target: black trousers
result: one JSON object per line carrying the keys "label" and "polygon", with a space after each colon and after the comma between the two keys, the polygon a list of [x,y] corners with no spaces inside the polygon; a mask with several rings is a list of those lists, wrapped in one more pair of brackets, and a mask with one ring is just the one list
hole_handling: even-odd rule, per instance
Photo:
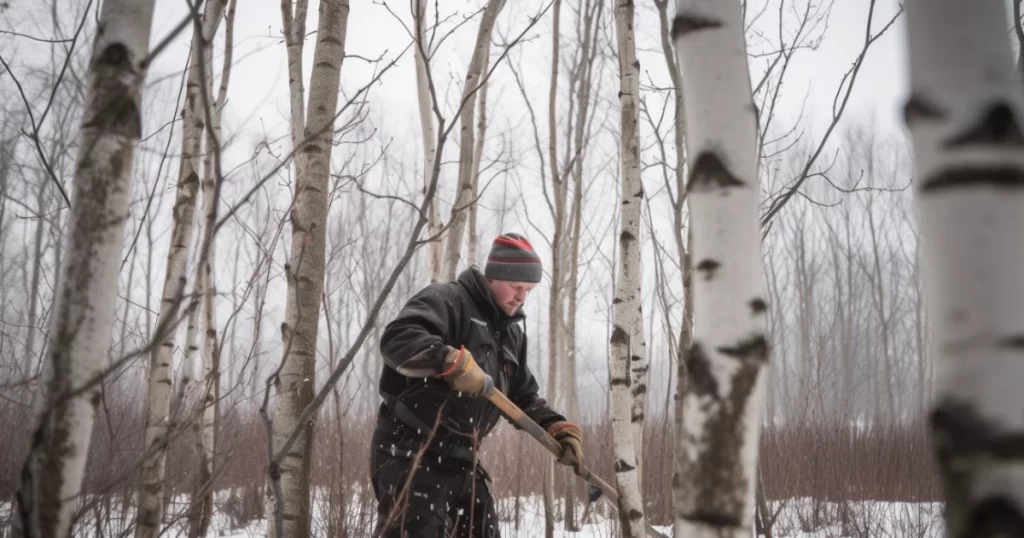
{"label": "black trousers", "polygon": [[373,448],[371,459],[371,481],[378,503],[378,523],[373,537],[389,538],[500,538],[499,526],[489,476],[477,462],[475,473],[472,463],[446,456],[425,453],[407,491],[402,494],[411,472],[414,454],[391,455]]}

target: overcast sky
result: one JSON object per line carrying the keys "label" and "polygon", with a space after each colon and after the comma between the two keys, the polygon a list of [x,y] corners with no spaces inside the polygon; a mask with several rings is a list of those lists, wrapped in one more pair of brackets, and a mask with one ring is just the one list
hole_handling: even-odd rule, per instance
{"label": "overcast sky", "polygon": [[[255,133],[267,127],[284,127],[287,110],[286,65],[284,48],[280,43],[281,14],[278,1],[265,0],[258,2],[240,2],[235,31],[237,61],[229,93],[228,121]],[[804,113],[816,126],[828,116],[832,99],[843,73],[849,68],[864,40],[868,1],[862,0],[836,0],[818,50],[798,53],[791,67],[784,93],[784,115],[795,118],[805,97],[809,106]],[[903,18],[873,47],[858,81],[851,108],[859,117],[874,111],[886,129],[900,128],[899,110],[906,93]],[[348,53],[365,58],[393,58],[409,44],[409,36],[384,3],[408,24],[408,0],[352,0],[346,45]],[[400,131],[410,128],[418,130],[412,57],[407,53],[374,90],[372,101]],[[461,81],[471,52],[477,26],[478,17],[455,33],[440,51],[432,69],[442,82],[450,75]],[[653,1],[637,1],[637,28],[641,67],[658,78],[665,75],[658,45],[658,27]],[[512,54],[538,70],[549,70],[551,13],[529,34],[534,40]],[[498,29],[507,33],[519,31],[540,3],[536,0],[509,2],[499,18]],[[185,13],[185,3],[180,0],[159,0],[153,32],[154,41],[167,33]],[[347,59],[343,72],[343,91],[352,91],[368,81],[371,67],[362,60]],[[187,35],[178,39],[154,69],[154,74],[179,69],[189,49]],[[479,0],[437,0],[442,14],[461,18],[483,3]],[[879,0],[875,16],[876,30],[894,13],[894,0]],[[492,96],[492,104],[521,108],[521,100],[511,89],[499,97]],[[778,22],[777,9],[769,9],[758,23],[765,31],[774,32]],[[316,9],[311,9],[307,30],[316,31]],[[313,46],[312,39],[306,45],[307,77]],[[545,77],[535,76],[532,80],[546,84]],[[563,35],[570,31],[563,16]],[[792,11],[786,12],[787,21],[793,21]],[[796,0],[796,6],[805,6],[805,0]],[[435,2],[431,0],[429,10],[433,13]]]}

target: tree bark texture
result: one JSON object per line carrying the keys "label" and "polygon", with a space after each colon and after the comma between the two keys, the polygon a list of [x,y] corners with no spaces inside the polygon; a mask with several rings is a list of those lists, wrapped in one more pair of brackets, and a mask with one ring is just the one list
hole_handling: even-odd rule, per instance
{"label": "tree bark texture", "polygon": [[472,199],[474,140],[474,117],[477,91],[485,74],[484,67],[489,56],[491,36],[496,19],[505,4],[505,0],[489,0],[484,10],[478,32],[474,51],[469,64],[461,98],[460,131],[459,168],[455,201],[452,208],[449,229],[445,248],[444,281],[455,280],[459,265],[469,203],[477,203]]}
{"label": "tree bark texture", "polygon": [[163,504],[163,487],[172,385],[172,363],[176,332],[172,323],[179,313],[185,289],[189,251],[193,236],[197,194],[199,186],[199,170],[202,135],[205,125],[200,89],[201,80],[199,62],[204,61],[203,49],[210,45],[219,23],[224,4],[223,0],[209,0],[205,6],[202,35],[194,32],[182,114],[182,149],[175,203],[172,209],[172,227],[159,314],[157,322],[158,326],[167,328],[161,335],[161,342],[153,348],[150,354],[145,432],[145,448],[151,452],[142,464],[140,491],[135,534],[135,538],[156,538],[160,530]]}
{"label": "tree bark texture", "polygon": [[675,457],[679,469],[673,531],[676,535],[698,538],[748,537],[752,534],[759,425],[767,366],[767,304],[765,300],[758,217],[757,125],[747,64],[740,4],[711,0],[677,0],[672,33],[682,78],[687,153],[689,160],[687,191],[691,218],[691,250],[694,308],[694,329],[686,367],[689,377],[684,395],[683,428],[677,434]]}
{"label": "tree bark texture", "polygon": [[[548,351],[548,371],[547,392],[553,400],[557,392],[559,336],[561,332],[558,326],[561,318],[560,286],[561,282],[561,243],[564,215],[561,193],[557,155],[557,126],[556,119],[559,64],[561,0],[553,0],[553,18],[551,67],[549,84],[548,123],[548,164],[550,168],[554,202],[553,219],[551,277],[549,292],[547,345]],[[545,538],[553,538],[555,526],[555,462],[549,459],[545,464],[543,490],[543,502],[545,517]]]}
{"label": "tree bark texture", "polygon": [[1021,536],[1024,528],[1024,470],[1019,451],[1024,422],[1020,381],[1024,375],[1024,284],[1021,273],[1024,262],[1024,187],[1024,89],[1014,65],[1004,5],[999,2],[913,1],[906,2],[911,92],[903,113],[912,138],[916,171],[915,190],[919,212],[926,314],[932,326],[930,337],[934,360],[934,393],[928,420],[946,502],[946,535],[952,538]]}
{"label": "tree bark texture", "polygon": [[190,522],[190,535],[196,538],[206,537],[213,515],[213,483],[216,448],[216,428],[219,415],[220,389],[220,355],[216,311],[216,243],[214,237],[220,189],[221,173],[217,159],[220,150],[222,110],[225,104],[230,77],[233,52],[233,24],[238,0],[230,0],[225,25],[225,47],[219,87],[216,99],[213,99],[213,48],[207,47],[206,54],[207,99],[212,99],[209,113],[211,122],[206,131],[206,150],[203,158],[204,244],[208,245],[205,255],[199,260],[198,269],[199,277],[205,284],[202,297],[203,320],[203,344],[201,349],[203,388],[200,412],[195,423],[199,466],[191,508],[196,517]]}
{"label": "tree bark texture", "polygon": [[[431,53],[426,33],[426,24],[427,0],[415,0],[413,15],[417,42],[414,58],[416,70],[417,92],[423,149],[423,187],[425,193],[431,181],[436,154],[437,138],[432,96],[429,57]],[[439,282],[443,274],[444,254],[444,243],[437,237],[429,246],[429,260],[428,265],[431,284]],[[432,199],[428,209],[428,234],[432,237],[439,236],[442,227],[439,205]]]}
{"label": "tree bark texture", "polygon": [[[312,423],[298,424],[298,417],[313,400],[315,385],[315,368],[319,315],[325,268],[326,231],[333,129],[337,103],[350,3],[346,0],[321,0],[305,127],[302,139],[307,142],[298,151],[295,199],[290,218],[292,233],[289,261],[286,267],[288,285],[285,323],[282,328],[284,344],[283,364],[275,384],[274,430],[272,444],[275,455],[297,427],[303,429],[303,434],[283,458],[280,470],[280,480],[284,506],[273,506],[267,517],[276,522],[270,525],[270,536],[276,538],[304,538],[310,535],[310,462],[313,430]],[[277,536],[276,518],[283,518],[283,535]]]}
{"label": "tree bark texture", "polygon": [[143,93],[154,0],[108,0],[102,4],[88,76],[66,243],[55,295],[41,386],[36,402],[36,413],[30,450],[23,467],[16,502],[15,534],[34,537],[69,537],[71,530],[71,518],[81,487],[101,384],[89,382],[100,377],[106,365],[115,313],[119,262],[130,198],[134,152],[141,134]]}
{"label": "tree bark texture", "polygon": [[623,537],[640,538],[646,535],[646,525],[640,488],[637,452],[642,449],[634,443],[633,400],[645,387],[645,380],[635,378],[634,363],[643,361],[642,339],[637,341],[635,328],[641,324],[641,288],[640,241],[643,194],[640,171],[639,112],[639,62],[636,56],[634,22],[634,5],[632,0],[616,0],[614,15],[618,54],[620,120],[621,202],[619,277],[616,284],[613,305],[613,325],[611,338],[610,373],[611,408],[616,483],[619,499],[619,516]]}

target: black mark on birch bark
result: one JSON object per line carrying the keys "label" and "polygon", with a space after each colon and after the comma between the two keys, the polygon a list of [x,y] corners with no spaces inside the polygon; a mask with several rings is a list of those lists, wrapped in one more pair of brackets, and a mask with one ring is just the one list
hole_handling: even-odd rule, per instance
{"label": "black mark on birch bark", "polygon": [[998,343],[1001,347],[1012,348],[1010,349],[1019,348],[1024,348],[1024,334],[1017,334],[1019,335],[1014,335],[1003,338]]}
{"label": "black mark on birch bark", "polygon": [[698,396],[710,396],[714,398],[719,398],[717,382],[711,373],[710,368],[709,360],[702,348],[699,344],[695,344],[692,349],[686,362],[689,377],[688,381],[690,389]]}
{"label": "black mark on birch bark", "polygon": [[751,309],[753,314],[761,314],[767,310],[767,303],[762,299],[758,298],[750,301],[749,305]]}
{"label": "black mark on birch bark", "polygon": [[947,400],[937,406],[930,416],[930,423],[935,441],[940,465],[952,468],[963,468],[955,462],[968,459],[973,460],[980,457],[987,459],[1018,461],[1024,460],[1024,433],[1002,431],[978,413],[972,404],[955,400]]}
{"label": "black mark on birch bark", "polygon": [[683,13],[676,16],[673,20],[671,31],[672,40],[676,40],[692,32],[709,29],[720,28],[723,22],[695,14]]}
{"label": "black mark on birch bark", "polygon": [[950,536],[964,536],[990,538],[1020,536],[1024,533],[1024,518],[1015,507],[1013,500],[996,497],[980,503],[969,513],[965,514],[967,522],[965,529],[959,530],[951,529]]}
{"label": "black mark on birch bark", "polygon": [[720,267],[721,264],[715,260],[709,259],[705,259],[698,263],[697,270],[703,276],[706,281],[710,281],[714,278],[716,270]]}
{"label": "black mark on birch bark", "polygon": [[945,148],[953,148],[969,146],[1004,147],[1019,147],[1024,146],[1024,137],[1014,112],[1008,104],[1001,102],[991,104],[977,123],[970,126],[962,133],[945,142]]}
{"label": "black mark on birch bark", "polygon": [[614,326],[610,341],[611,345],[624,345],[628,344],[629,338],[627,333],[619,326]]}
{"label": "black mark on birch bark", "polygon": [[133,98],[134,86],[140,82],[138,75],[131,64],[129,51],[126,46],[120,43],[112,43],[97,55],[93,68],[95,73],[94,94],[95,103],[89,108],[95,113],[83,123],[83,128],[95,128],[110,134],[137,140],[141,135],[141,116],[137,105]]}
{"label": "black mark on birch bark", "polygon": [[698,156],[692,169],[687,187],[687,191],[691,193],[698,192],[709,192],[721,189],[744,186],[745,182],[733,174],[725,165],[720,157],[713,152],[705,151]]}
{"label": "black mark on birch bark", "polygon": [[1024,188],[1024,169],[1008,166],[1003,166],[988,168],[963,166],[956,168],[948,168],[922,180],[921,192],[930,194],[945,190],[968,188],[986,187],[1000,189],[1017,189]]}
{"label": "black mark on birch bark", "polygon": [[946,113],[931,101],[919,94],[913,94],[908,100],[903,108],[904,120],[908,127],[912,127],[914,123],[920,120],[937,120],[945,117]]}
{"label": "black mark on birch bark", "polygon": [[628,464],[625,460],[619,459],[614,463],[614,469],[616,473],[628,472],[635,470],[635,466]]}
{"label": "black mark on birch bark", "polygon": [[751,360],[759,362],[764,362],[767,356],[766,353],[767,349],[765,337],[761,336],[757,336],[748,340],[738,342],[736,346],[729,347],[723,346],[718,348],[718,351],[723,354],[737,359],[747,361]]}

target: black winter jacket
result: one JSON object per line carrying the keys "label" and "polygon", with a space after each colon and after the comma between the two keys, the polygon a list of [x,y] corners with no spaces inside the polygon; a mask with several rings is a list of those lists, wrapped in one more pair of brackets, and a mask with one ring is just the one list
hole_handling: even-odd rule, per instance
{"label": "black winter jacket", "polygon": [[384,400],[380,407],[373,441],[376,449],[398,455],[412,456],[429,433],[444,402],[440,425],[429,451],[466,459],[471,458],[472,437],[474,430],[480,440],[494,428],[502,413],[487,400],[453,392],[445,380],[434,377],[441,372],[448,352],[462,345],[471,352],[481,368],[493,378],[494,385],[543,428],[566,418],[551,409],[538,394],[539,386],[527,365],[527,341],[522,325],[526,318],[521,309],[513,316],[508,316],[496,306],[484,275],[475,267],[461,273],[456,281],[429,285],[410,299],[395,319],[387,325],[381,337],[380,349],[384,360],[379,387]]}

